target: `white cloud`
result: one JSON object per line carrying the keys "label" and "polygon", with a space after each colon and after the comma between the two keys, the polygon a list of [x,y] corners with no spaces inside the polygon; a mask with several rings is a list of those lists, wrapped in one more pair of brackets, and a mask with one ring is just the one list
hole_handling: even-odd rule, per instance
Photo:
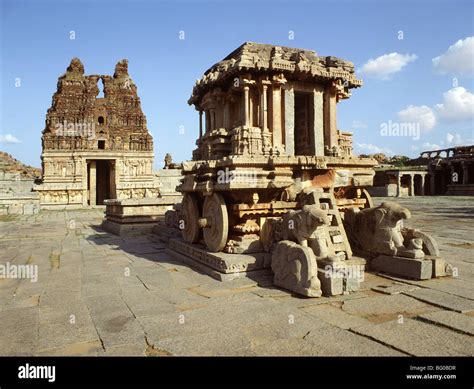
{"label": "white cloud", "polygon": [[409,105],[408,107],[398,112],[398,117],[400,121],[407,123],[415,123],[419,124],[419,128],[423,131],[429,131],[435,126],[436,122],[436,118],[434,113],[432,109],[425,105],[419,106]]}
{"label": "white cloud", "polygon": [[357,148],[361,151],[372,154],[374,153],[378,153],[393,154],[393,153],[394,152],[389,149],[381,147],[375,146],[377,145],[362,143],[356,143]]}
{"label": "white cloud", "polygon": [[462,138],[460,134],[452,134],[448,132],[446,136],[446,142],[448,146],[452,146],[461,145],[466,143]]}
{"label": "white cloud", "polygon": [[394,52],[393,53],[385,54],[374,59],[369,59],[368,62],[363,65],[360,71],[365,74],[369,77],[385,80],[389,79],[389,76],[400,71],[410,62],[414,61],[418,57],[414,54],[402,54]]}
{"label": "white cloud", "polygon": [[20,140],[11,134],[8,134],[4,135],[0,135],[0,143],[9,144],[16,144],[21,143]]}
{"label": "white cloud", "polygon": [[441,148],[439,145],[427,142],[426,142],[424,143],[423,143],[422,147],[424,151],[430,151],[442,149]]}
{"label": "white cloud", "polygon": [[452,122],[467,120],[474,120],[474,95],[462,87],[457,87],[449,90],[443,94],[443,103],[434,105],[436,116],[441,120]]}
{"label": "white cloud", "polygon": [[[429,131],[439,122],[457,122],[469,120],[474,121],[474,94],[461,87],[457,87],[449,90],[443,94],[443,102],[432,107],[424,105],[418,106],[410,105],[397,113],[399,120],[406,123],[417,123],[422,131]],[[446,143],[450,144],[449,139]]]}
{"label": "white cloud", "polygon": [[433,66],[440,74],[445,74],[474,75],[474,37],[467,37],[467,38],[458,40],[454,45],[450,46],[448,50],[443,54],[432,59]]}

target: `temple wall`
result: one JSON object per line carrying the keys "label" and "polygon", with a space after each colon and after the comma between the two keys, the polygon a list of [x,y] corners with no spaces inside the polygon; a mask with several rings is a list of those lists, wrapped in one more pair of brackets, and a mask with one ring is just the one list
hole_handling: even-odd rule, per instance
{"label": "temple wall", "polygon": [[13,215],[34,214],[38,212],[40,207],[38,194],[31,191],[34,185],[34,179],[20,176],[18,173],[0,172],[0,215]]}

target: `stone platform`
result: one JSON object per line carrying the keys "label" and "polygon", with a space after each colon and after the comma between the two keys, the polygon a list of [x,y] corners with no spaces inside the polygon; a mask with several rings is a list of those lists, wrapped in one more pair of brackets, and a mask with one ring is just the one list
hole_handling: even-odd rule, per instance
{"label": "stone platform", "polygon": [[[472,239],[474,232],[472,198],[427,196],[399,199],[414,212],[406,227],[416,226],[433,235],[439,244],[440,255],[457,269],[457,276],[417,281],[367,273],[357,292],[333,297],[305,298],[245,277],[222,283],[193,269],[165,253],[165,246],[154,234],[119,237],[101,230],[103,211],[96,209],[68,211],[42,211],[35,215],[0,216],[0,264],[38,265],[38,279],[36,283],[28,279],[0,278],[0,355],[43,356],[127,356],[162,355],[191,356],[303,356],[453,356],[474,355],[474,246]],[[77,323],[71,324],[70,315],[75,315]],[[375,198],[376,205],[387,199]]]}
{"label": "stone platform", "polygon": [[452,266],[447,264],[445,260],[441,258],[432,257],[428,256],[424,259],[414,259],[396,256],[380,255],[368,261],[370,265],[370,270],[415,280],[424,280],[451,275],[452,271]]}
{"label": "stone platform", "polygon": [[[209,252],[205,246],[186,243],[180,238],[170,238],[168,244],[167,253],[176,259],[185,263],[189,266],[223,282],[246,277],[252,279],[263,275],[273,277],[273,273],[271,269],[271,253],[233,254],[220,252],[216,253]],[[350,260],[341,262],[337,265],[318,262],[318,277],[321,283],[321,291],[323,296],[329,296],[344,295],[359,290],[360,283],[364,281],[365,258],[354,257]]]}
{"label": "stone platform", "polygon": [[247,277],[252,278],[252,275],[268,275],[272,274],[270,268],[271,254],[267,253],[237,254],[230,254],[221,252],[213,253],[208,251],[204,246],[186,243],[181,239],[170,239],[167,251],[173,257],[184,262],[190,266],[220,281],[227,281],[239,278]]}
{"label": "stone platform", "polygon": [[165,196],[167,197],[155,198],[133,199],[112,199],[103,201],[106,205],[105,216],[106,220],[103,221],[102,228],[117,235],[150,233],[155,225],[159,220],[163,220],[165,212],[172,209],[175,203],[180,201],[180,196]]}

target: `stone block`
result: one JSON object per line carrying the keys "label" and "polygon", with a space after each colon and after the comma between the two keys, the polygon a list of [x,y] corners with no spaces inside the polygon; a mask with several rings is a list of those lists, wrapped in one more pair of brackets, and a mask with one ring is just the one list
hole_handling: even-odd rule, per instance
{"label": "stone block", "polygon": [[353,259],[349,260],[333,262],[321,260],[318,260],[319,271],[319,277],[321,284],[325,283],[325,287],[321,286],[324,296],[329,296],[358,291],[360,288],[360,284],[364,281],[365,259],[358,257],[353,257]]}
{"label": "stone block", "polygon": [[270,263],[270,254],[266,253],[238,254],[231,254],[220,252],[210,252],[203,246],[189,244],[180,239],[171,239],[169,242],[169,247],[167,251],[171,256],[208,275],[220,281],[227,281],[242,277],[254,275],[258,276],[266,274],[271,274],[271,270],[268,268]]}
{"label": "stone block", "polygon": [[432,264],[432,276],[433,278],[442,277],[446,276],[451,275],[449,271],[447,262],[443,259],[438,257],[439,258],[431,258]]}
{"label": "stone block", "polygon": [[321,287],[322,295],[326,297],[338,295],[342,295],[344,291],[343,278],[335,274],[332,270],[328,270],[318,269],[318,277],[321,283]]}
{"label": "stone block", "polygon": [[409,278],[417,280],[424,280],[432,278],[433,265],[431,260],[425,260],[413,259],[395,256],[380,255],[370,261],[370,269],[374,271],[382,272],[395,275],[397,276]]}
{"label": "stone block", "polygon": [[151,233],[153,228],[154,224],[150,223],[131,223],[123,224],[113,221],[108,220],[104,220],[101,225],[101,228],[108,232],[112,233],[119,236],[139,236],[144,234]]}
{"label": "stone block", "polygon": [[35,205],[33,204],[24,204],[23,209],[23,213],[26,215],[31,215],[35,213]]}
{"label": "stone block", "polygon": [[11,204],[8,208],[8,214],[11,215],[22,215],[23,213],[23,205],[21,204]]}

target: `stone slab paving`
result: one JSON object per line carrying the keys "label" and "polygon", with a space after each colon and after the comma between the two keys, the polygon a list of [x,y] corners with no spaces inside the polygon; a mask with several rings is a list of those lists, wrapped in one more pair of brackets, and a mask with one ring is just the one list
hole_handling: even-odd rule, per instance
{"label": "stone slab paving", "polygon": [[[473,201],[469,198],[425,197],[399,200],[412,210],[413,218],[406,223],[431,233],[439,240],[441,255],[459,271],[457,277],[419,282],[367,273],[360,292],[328,298],[305,298],[274,287],[268,277],[220,282],[196,271],[166,254],[164,245],[156,236],[118,237],[99,229],[104,210],[42,211],[38,214],[5,219],[0,218],[0,264],[37,265],[38,282],[25,279],[0,278],[0,355],[139,355],[143,356],[194,355],[473,355],[473,316],[471,310],[474,299],[474,246]],[[384,199],[374,199],[377,204]]]}
{"label": "stone slab paving", "polygon": [[470,335],[474,335],[474,317],[457,313],[452,311],[437,311],[431,313],[423,314],[418,317],[418,319],[431,323],[437,324],[457,331],[463,333]]}
{"label": "stone slab paving", "polygon": [[470,356],[474,355],[474,343],[471,336],[459,333],[443,327],[430,324],[418,320],[406,319],[402,321],[394,320],[382,323],[352,328],[353,332],[377,341],[407,354],[417,356],[457,356],[461,355]]}
{"label": "stone slab paving", "polygon": [[465,313],[474,312],[474,300],[472,300],[456,296],[437,290],[431,289],[426,289],[424,288],[413,291],[403,292],[405,295],[413,297],[421,301],[437,306],[458,312]]}

